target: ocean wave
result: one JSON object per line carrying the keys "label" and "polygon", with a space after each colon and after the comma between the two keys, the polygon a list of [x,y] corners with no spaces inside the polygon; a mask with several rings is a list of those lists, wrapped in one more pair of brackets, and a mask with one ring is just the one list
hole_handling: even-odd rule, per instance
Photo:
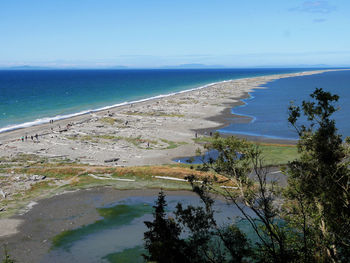
{"label": "ocean wave", "polygon": [[162,94],[142,99],[133,101],[128,101],[95,109],[86,110],[75,113],[68,114],[64,115],[58,115],[51,117],[46,117],[27,122],[18,124],[9,125],[0,129],[0,133],[8,132],[11,131],[24,128],[35,126],[42,124],[49,123],[51,120],[56,121],[70,118],[83,115],[92,113],[111,109],[117,107],[138,103],[144,102],[148,101],[167,97],[185,93],[202,89],[221,83],[224,83],[232,81],[232,79],[228,80],[210,83],[205,85],[190,89],[180,91],[167,94]]}

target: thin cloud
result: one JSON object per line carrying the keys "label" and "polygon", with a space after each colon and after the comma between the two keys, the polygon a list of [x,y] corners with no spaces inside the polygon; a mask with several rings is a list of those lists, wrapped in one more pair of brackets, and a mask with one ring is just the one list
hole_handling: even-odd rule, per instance
{"label": "thin cloud", "polygon": [[327,14],[335,11],[336,9],[336,7],[332,5],[330,5],[328,1],[324,1],[320,0],[321,1],[307,1],[303,2],[301,6],[296,7],[289,9],[289,11],[293,11],[311,13],[316,13]]}
{"label": "thin cloud", "polygon": [[316,23],[322,23],[327,21],[328,20],[323,18],[321,19],[314,19],[313,22]]}

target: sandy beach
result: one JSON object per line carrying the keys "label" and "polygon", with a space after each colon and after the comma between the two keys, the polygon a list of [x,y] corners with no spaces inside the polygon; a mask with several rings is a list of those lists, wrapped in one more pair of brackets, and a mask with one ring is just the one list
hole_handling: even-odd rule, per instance
{"label": "sandy beach", "polygon": [[[48,159],[63,160],[81,164],[107,167],[127,167],[168,164],[175,163],[171,160],[177,157],[194,155],[196,150],[202,146],[193,139],[202,136],[207,136],[220,127],[233,123],[250,121],[249,118],[231,115],[231,108],[242,103],[241,99],[247,97],[253,89],[263,88],[266,83],[277,79],[323,73],[330,70],[318,70],[305,72],[257,77],[221,82],[203,88],[166,97],[118,107],[103,111],[77,116],[72,118],[3,133],[0,134],[0,159],[13,158],[20,155],[33,155]],[[8,243],[11,251],[22,259],[29,257],[36,263],[49,247],[48,239],[59,233],[64,229],[69,229],[93,222],[96,218],[95,206],[88,207],[86,212],[81,211],[79,200],[86,198],[91,192],[96,191],[102,195],[106,195],[102,199],[106,201],[134,195],[155,195],[159,190],[142,190],[120,191],[113,189],[102,188],[97,190],[85,191],[80,191],[73,194],[58,195],[52,198],[39,201],[39,205],[27,206],[29,212],[25,211],[9,219],[2,216],[0,211],[0,238],[1,244]],[[15,196],[17,189],[28,189],[41,179],[32,178],[20,179],[27,176],[9,172],[1,175],[0,188]],[[54,213],[63,213],[67,214],[66,218],[80,213],[88,216],[79,218],[72,224],[68,219],[61,225],[52,221],[50,227],[38,223],[39,218],[55,218]],[[22,247],[17,244],[22,240],[26,250],[21,251]],[[259,141],[269,141],[263,138],[248,138]],[[0,196],[1,201],[6,201],[6,194]],[[11,188],[11,182],[20,188]],[[15,180],[7,180],[15,176],[19,178]],[[191,194],[188,192],[183,192],[179,194]],[[68,209],[67,204],[73,206]]]}
{"label": "sandy beach", "polygon": [[[19,154],[33,154],[50,158],[63,158],[91,165],[118,165],[125,166],[150,165],[171,163],[174,157],[193,155],[198,146],[193,141],[196,135],[208,135],[219,127],[224,126],[231,122],[249,121],[249,118],[235,118],[230,112],[231,107],[242,103],[240,99],[246,97],[253,89],[262,88],[267,82],[278,79],[306,75],[319,74],[330,70],[318,70],[298,73],[275,75],[233,80],[214,84],[198,90],[190,91],[162,98],[114,108],[108,110],[57,121],[51,124],[44,124],[3,133],[0,134],[0,156],[15,156]],[[260,138],[252,138],[256,140],[267,140]],[[119,161],[105,162],[112,159]],[[21,138],[27,136],[23,143]]]}

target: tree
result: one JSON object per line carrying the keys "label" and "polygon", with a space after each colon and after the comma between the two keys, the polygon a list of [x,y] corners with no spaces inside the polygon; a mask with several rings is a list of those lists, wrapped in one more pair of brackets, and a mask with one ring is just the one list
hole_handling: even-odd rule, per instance
{"label": "tree", "polygon": [[[195,207],[191,205],[185,208],[179,202],[175,211],[176,219],[166,219],[165,207],[167,206],[163,192],[160,192],[155,206],[154,221],[145,223],[149,231],[144,233],[145,245],[148,255],[143,255],[146,260],[160,263],[167,262],[179,262],[204,263],[209,262],[224,263],[242,263],[244,258],[250,255],[250,246],[245,236],[236,226],[232,225],[218,226],[214,218],[214,212],[212,208],[213,200],[204,191],[199,194],[205,206]],[[182,238],[179,237],[182,233]]]}
{"label": "tree", "polygon": [[[307,254],[313,255],[315,261],[336,262],[342,261],[346,262],[350,257],[350,182],[349,159],[349,140],[343,141],[337,130],[335,123],[331,116],[337,109],[334,105],[340,97],[320,89],[316,89],[311,95],[312,101],[303,101],[301,108],[292,104],[289,108],[289,121],[299,134],[298,150],[300,154],[300,158],[292,162],[288,166],[287,172],[290,177],[286,196],[290,206],[289,212],[291,221],[295,227],[299,226],[304,237],[303,248]],[[298,123],[302,113],[307,119],[308,125]]]}
{"label": "tree", "polygon": [[2,261],[2,263],[14,263],[15,261],[15,260],[11,258],[9,254],[8,253],[7,248],[4,244],[4,257]]}
{"label": "tree", "polygon": [[[180,203],[175,213],[177,222],[176,224],[180,232],[186,230],[187,238],[180,242],[181,252],[191,262],[242,262],[246,260],[257,262],[348,262],[350,255],[350,138],[343,141],[337,130],[332,115],[337,109],[334,105],[340,97],[317,88],[311,95],[311,101],[303,101],[301,107],[292,104],[289,108],[289,116],[288,120],[298,133],[299,137],[298,146],[299,156],[296,160],[289,163],[285,171],[288,176],[288,185],[284,190],[268,177],[268,170],[264,165],[262,153],[256,145],[234,137],[222,138],[216,135],[211,143],[205,147],[209,150],[215,150],[218,154],[217,160],[211,159],[197,169],[214,172],[215,176],[208,177],[201,181],[193,176],[188,177],[193,189],[204,203],[204,207],[188,207],[184,209]],[[214,217],[212,193],[216,193],[226,198],[229,203],[239,209],[242,214],[241,218],[250,224],[258,239],[252,252],[245,237],[234,224],[225,227],[217,225]],[[302,114],[306,119],[303,124],[299,124]],[[223,189],[219,184],[226,184]]]}
{"label": "tree", "polygon": [[236,263],[245,262],[245,259],[251,255],[251,247],[245,235],[241,232],[239,228],[233,224],[218,225],[214,216],[215,212],[213,208],[214,201],[210,195],[205,181],[202,185],[194,185],[193,177],[188,179],[191,181],[193,187],[193,191],[198,194],[203,203],[203,206],[193,207],[194,206],[189,206],[184,210],[181,203],[178,204],[175,214],[177,219],[182,225],[184,230],[188,233],[188,237],[185,239],[187,248],[187,255],[193,263],[204,263],[208,262],[223,263]]}
{"label": "tree", "polygon": [[172,219],[167,219],[165,210],[167,206],[164,193],[161,191],[158,196],[155,206],[153,207],[155,210],[153,214],[154,218],[153,222],[148,221],[144,222],[149,230],[144,233],[145,247],[149,255],[144,254],[143,257],[148,261],[153,261],[161,263],[170,262],[168,263],[185,262],[183,263],[189,262],[185,256],[183,252],[184,246],[183,242],[180,238],[181,229],[177,223]]}
{"label": "tree", "polygon": [[[295,247],[288,245],[288,241],[287,237],[291,234],[289,230],[285,225],[281,223],[281,192],[276,182],[268,180],[268,174],[269,170],[264,165],[262,153],[257,145],[235,137],[221,138],[217,133],[212,143],[205,147],[210,151],[214,150],[218,152],[218,156],[215,161],[211,160],[203,165],[205,170],[210,170],[221,176],[221,180],[205,180],[203,185],[206,185],[208,190],[223,195],[229,203],[238,208],[242,215],[242,219],[249,223],[256,235],[258,241],[254,250],[256,260],[260,262],[292,262],[296,260]],[[230,188],[221,188],[213,187],[213,183],[217,184],[228,183],[235,187]],[[192,183],[196,180],[192,179]]]}

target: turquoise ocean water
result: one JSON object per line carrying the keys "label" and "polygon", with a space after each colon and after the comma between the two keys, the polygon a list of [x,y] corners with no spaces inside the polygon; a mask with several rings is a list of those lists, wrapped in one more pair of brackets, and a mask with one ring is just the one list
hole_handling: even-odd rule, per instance
{"label": "turquoise ocean water", "polygon": [[[108,107],[175,93],[201,87],[209,84],[226,80],[275,74],[298,72],[313,69],[197,69],[157,70],[22,70],[0,70],[0,132],[47,122],[51,119],[56,120]],[[248,124],[233,124],[219,131],[227,133],[238,133],[279,138],[296,139],[296,134],[286,123],[288,103],[292,100],[299,102],[307,97],[317,86],[341,95],[340,105],[341,109],[336,116],[337,122],[343,134],[350,135],[350,124],[347,120],[347,113],[350,113],[350,104],[346,102],[350,96],[350,71],[340,71],[315,75],[283,79],[271,82],[265,85],[268,89],[252,91],[252,98],[245,100],[248,105],[233,109],[233,113],[251,116],[253,121]]]}
{"label": "turquoise ocean water", "polygon": [[173,93],[200,87],[212,83],[227,80],[247,77],[303,71],[302,69],[184,69],[182,70],[22,70],[0,70],[0,132],[16,128],[29,126],[49,121],[51,119],[59,119],[101,108]]}

